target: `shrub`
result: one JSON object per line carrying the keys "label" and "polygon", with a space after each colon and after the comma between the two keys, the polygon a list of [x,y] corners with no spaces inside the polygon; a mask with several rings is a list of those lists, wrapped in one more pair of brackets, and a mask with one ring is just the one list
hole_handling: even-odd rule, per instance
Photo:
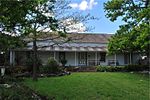
{"label": "shrub", "polygon": [[140,71],[149,70],[149,66],[147,65],[135,65],[137,64],[133,65],[135,64],[132,64],[125,66],[125,70],[128,71]]}
{"label": "shrub", "polygon": [[56,73],[60,72],[60,69],[58,64],[56,60],[52,58],[49,58],[47,62],[46,66],[40,67],[40,72],[43,73]]}
{"label": "shrub", "polygon": [[126,66],[97,66],[96,69],[98,72],[106,72],[104,71],[109,72],[113,72],[126,71],[142,71],[147,70],[148,72],[150,67],[147,65],[128,65]]}
{"label": "shrub", "polygon": [[97,66],[96,69],[96,71],[101,72],[106,72],[104,71],[109,72],[115,72],[124,71],[124,66]]}
{"label": "shrub", "polygon": [[13,73],[22,73],[26,71],[28,69],[25,67],[21,66],[17,66],[15,67],[14,67],[11,69]]}
{"label": "shrub", "polygon": [[79,67],[69,66],[68,66],[64,69],[67,71],[75,72],[74,71],[76,72],[77,70],[75,69],[79,69]]}
{"label": "shrub", "polygon": [[97,66],[96,69],[98,72],[105,72],[106,71],[106,67],[104,66]]}

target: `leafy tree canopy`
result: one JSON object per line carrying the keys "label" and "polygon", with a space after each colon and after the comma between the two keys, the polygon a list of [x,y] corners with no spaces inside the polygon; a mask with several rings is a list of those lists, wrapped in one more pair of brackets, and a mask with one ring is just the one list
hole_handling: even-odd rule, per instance
{"label": "leafy tree canopy", "polygon": [[124,52],[134,52],[132,51],[144,52],[148,53],[148,49],[150,45],[150,23],[149,25],[150,17],[150,12],[149,14],[150,8],[150,1],[148,0],[111,0],[105,3],[104,4],[104,8],[106,12],[106,17],[113,21],[117,20],[118,17],[122,18],[122,20],[126,23],[123,25],[121,25],[119,30],[117,30],[116,34],[109,40],[110,42],[108,46],[109,53]]}

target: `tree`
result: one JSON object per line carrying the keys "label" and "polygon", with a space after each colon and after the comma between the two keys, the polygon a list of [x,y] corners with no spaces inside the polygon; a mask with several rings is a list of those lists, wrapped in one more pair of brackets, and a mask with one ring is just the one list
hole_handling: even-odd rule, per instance
{"label": "tree", "polygon": [[[55,3],[57,2],[63,2],[60,0],[56,0],[58,1],[52,0],[23,0],[5,1],[1,0],[0,4],[0,8],[2,12],[0,14],[3,16],[0,16],[0,27],[1,25],[0,31],[5,34],[7,31],[12,37],[12,35],[19,36],[26,36],[31,39],[31,40],[33,43],[33,51],[34,57],[33,55],[34,60],[33,71],[33,80],[37,80],[36,73],[36,72],[37,48],[38,48],[37,43],[38,39],[42,36],[42,37],[47,35],[52,37],[47,40],[53,40],[54,38],[56,39],[61,37],[65,38],[66,37],[65,32],[66,34],[66,24],[63,23],[63,21],[68,19],[70,18],[74,18],[70,20],[73,21],[74,24],[79,23],[79,21],[85,22],[86,21],[85,19],[90,20],[89,15],[84,17],[83,16],[79,16],[79,14],[73,17],[72,17],[75,13],[68,15],[64,17],[56,16],[61,13],[59,12],[63,13],[62,11],[58,12],[59,11],[58,8],[64,11],[65,10],[70,9],[72,9],[67,6],[64,6],[69,3],[65,2],[64,2],[60,8],[60,3],[58,3],[56,6]],[[69,41],[71,39],[65,39],[65,42]],[[58,36],[53,38],[53,35],[56,35]],[[55,7],[55,11],[54,9]],[[52,32],[52,36],[51,34]]]}
{"label": "tree", "polygon": [[25,44],[25,42],[21,39],[20,38],[20,37],[11,36],[7,34],[0,34],[0,52],[3,52],[4,58],[4,64],[2,65],[7,66],[9,65],[8,58],[9,51],[12,49],[17,48],[23,47]]}
{"label": "tree", "polygon": [[[26,35],[32,34],[33,45],[34,57],[33,77],[34,80],[37,80],[36,74],[36,70],[37,48],[36,42],[37,40],[37,34],[39,34],[41,32],[40,27],[48,26],[51,30],[56,30],[57,25],[57,21],[51,16],[46,16],[46,13],[52,13],[53,3],[56,1],[52,0],[48,1],[49,0],[23,0],[5,1],[1,0],[0,5],[1,11],[0,24],[1,28],[0,29],[2,34],[4,34],[8,33],[12,39],[12,35],[18,36],[17,35],[21,36],[21,34]],[[9,48],[11,47],[9,46],[8,46]]]}
{"label": "tree", "polygon": [[112,39],[109,40],[110,42],[108,46],[108,49],[110,53],[123,52],[132,52],[134,51],[143,53],[143,52],[147,54],[147,58],[149,56],[148,53],[150,52],[148,52],[150,45],[150,34],[149,36],[150,30],[150,22],[149,24],[150,16],[150,12],[149,14],[150,8],[150,1],[148,0],[112,0],[105,3],[104,4],[104,8],[106,12],[106,17],[113,21],[117,20],[118,17],[121,17],[125,24],[120,26],[120,28],[112,38]]}
{"label": "tree", "polygon": [[[57,31],[58,28],[57,21],[52,15],[53,13],[54,1],[52,0],[51,1],[45,0],[41,0],[38,5],[32,7],[34,8],[28,13],[26,17],[27,17],[26,20],[27,25],[25,25],[23,30],[29,35],[30,35],[30,38],[32,38],[33,44],[33,59],[34,57],[33,62],[33,80],[37,80],[37,74],[36,76],[37,72],[37,43],[38,35],[40,35],[43,31],[44,29],[48,28],[52,31]],[[60,32],[59,30],[60,35],[62,36],[63,32]],[[49,15],[46,14],[51,14]]]}

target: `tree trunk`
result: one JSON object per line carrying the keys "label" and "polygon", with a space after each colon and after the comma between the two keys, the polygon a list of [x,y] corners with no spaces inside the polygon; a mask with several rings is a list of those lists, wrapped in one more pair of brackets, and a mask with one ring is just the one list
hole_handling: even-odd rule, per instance
{"label": "tree trunk", "polygon": [[36,81],[38,80],[37,75],[37,49],[36,38],[34,38],[33,43],[33,80]]}

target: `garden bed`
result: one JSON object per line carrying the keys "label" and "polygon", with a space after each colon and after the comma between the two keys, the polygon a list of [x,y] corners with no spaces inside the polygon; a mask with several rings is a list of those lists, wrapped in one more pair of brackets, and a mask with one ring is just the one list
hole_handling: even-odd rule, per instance
{"label": "garden bed", "polygon": [[47,97],[47,96],[42,95],[35,91],[20,83],[20,81],[21,83],[23,79],[17,79],[9,76],[6,76],[2,78],[1,76],[0,81],[1,79],[0,86],[0,100],[49,100]]}

